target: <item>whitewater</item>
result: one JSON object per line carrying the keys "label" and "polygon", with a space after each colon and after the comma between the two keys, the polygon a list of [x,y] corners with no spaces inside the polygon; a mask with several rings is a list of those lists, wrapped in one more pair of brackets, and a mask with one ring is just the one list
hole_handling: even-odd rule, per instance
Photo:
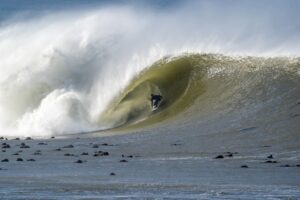
{"label": "whitewater", "polygon": [[[271,16],[259,12],[256,17],[244,15],[244,22],[236,16],[242,13],[245,6],[241,3],[239,11],[225,6],[226,12],[234,12],[229,15],[223,16],[217,10],[221,8],[208,9],[212,4],[202,2],[184,6],[177,10],[170,10],[167,14],[151,10],[143,10],[130,6],[112,6],[96,9],[91,9],[42,14],[36,18],[31,16],[24,20],[17,17],[3,21],[0,31],[0,64],[1,68],[0,83],[0,123],[1,131],[5,132],[6,136],[31,136],[42,137],[52,135],[61,135],[113,128],[119,124],[113,120],[101,120],[102,116],[111,102],[115,100],[142,71],[151,67],[156,62],[167,57],[171,59],[188,54],[205,54],[210,53],[230,56],[238,62],[245,56],[272,57],[286,57],[285,67],[289,63],[298,62],[299,48],[298,31],[276,29],[285,20],[274,22]],[[203,4],[202,10],[195,12],[194,5]],[[221,70],[213,66],[209,70],[214,74]],[[292,69],[293,73],[299,74],[299,68]],[[255,11],[253,7],[248,13]],[[187,10],[194,10],[188,14]],[[262,68],[259,63],[257,67]],[[229,71],[234,69],[225,69]]]}

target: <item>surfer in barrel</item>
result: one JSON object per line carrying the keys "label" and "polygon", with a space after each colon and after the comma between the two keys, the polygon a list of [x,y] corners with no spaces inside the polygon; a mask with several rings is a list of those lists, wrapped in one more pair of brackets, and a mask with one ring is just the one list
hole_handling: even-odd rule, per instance
{"label": "surfer in barrel", "polygon": [[161,95],[157,94],[151,94],[151,103],[152,107],[154,110],[158,108],[160,104],[161,100],[162,102],[163,97]]}

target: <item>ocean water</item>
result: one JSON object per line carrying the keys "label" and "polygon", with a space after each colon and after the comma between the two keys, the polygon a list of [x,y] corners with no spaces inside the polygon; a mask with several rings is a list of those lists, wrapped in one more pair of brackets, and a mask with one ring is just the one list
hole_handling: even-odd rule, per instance
{"label": "ocean water", "polygon": [[[267,0],[264,8],[259,2],[242,2],[231,4],[204,1],[187,3],[181,2],[166,3],[156,2],[152,4],[144,2],[136,3],[115,2],[111,4],[105,1],[84,3],[80,1],[66,1],[50,3],[46,1],[42,3],[35,1],[29,3],[17,5],[12,2],[3,1],[1,10],[11,12],[3,17],[0,35],[1,39],[0,112],[1,117],[0,126],[8,135],[31,136],[41,137],[52,135],[61,135],[106,129],[141,120],[153,116],[149,111],[149,97],[151,92],[162,92],[167,105],[158,112],[162,115],[175,107],[170,108],[169,105],[181,100],[184,95],[194,94],[195,96],[185,100],[188,107],[192,105],[191,101],[202,94],[204,87],[221,76],[232,80],[223,81],[231,85],[234,79],[242,88],[229,88],[230,92],[234,90],[255,90],[254,85],[262,82],[262,87],[275,89],[284,85],[280,81],[290,84],[287,89],[297,89],[299,70],[299,60],[297,56],[299,52],[299,32],[296,8],[298,4],[293,1],[283,4],[279,0],[269,5]],[[148,91],[138,95],[140,100],[133,104],[142,104],[133,109],[129,106],[122,107],[122,99],[133,89],[147,87]],[[107,111],[115,103],[120,103],[119,108],[108,117]],[[223,94],[216,93],[215,100],[223,101]],[[162,62],[156,71],[143,75],[147,70],[154,71],[159,62]],[[126,119],[131,115],[141,115],[136,119]],[[176,90],[181,90],[174,96],[168,96]],[[256,81],[245,80],[254,75]],[[188,90],[192,85],[199,89]],[[299,98],[294,90],[295,101]],[[267,83],[266,77],[273,79]],[[172,70],[173,61],[176,69]],[[273,95],[268,99],[275,99]],[[246,95],[240,98],[247,99]],[[170,69],[164,69],[166,65]]]}
{"label": "ocean water", "polygon": [[[274,167],[271,174],[257,164],[266,155],[273,152],[284,162],[294,165],[299,164],[300,97],[300,34],[299,13],[300,3],[296,1],[163,1],[39,1],[31,0],[26,2],[14,1],[0,1],[0,136],[9,138],[30,137],[43,140],[53,136],[68,140],[75,137],[94,138],[108,137],[109,142],[118,142],[124,151],[134,151],[146,156],[145,160],[139,160],[132,167],[133,171],[148,171],[145,176],[121,177],[118,181],[98,180],[81,189],[82,179],[97,176],[96,163],[90,165],[91,175],[85,175],[85,171],[79,170],[78,174],[68,174],[66,168],[71,167],[62,160],[58,162],[62,167],[56,171],[47,166],[56,156],[46,158],[44,168],[34,167],[36,173],[17,173],[22,169],[15,168],[13,173],[9,170],[1,172],[5,178],[1,183],[0,193],[9,199],[31,198],[83,198],[82,192],[86,189],[85,197],[92,199],[102,194],[102,198],[147,198],[160,199],[160,193],[164,198],[213,199],[299,199],[299,181],[294,178],[300,175],[299,168],[293,168],[285,178],[286,172]],[[227,150],[243,152],[232,164],[215,166],[214,161],[206,158]],[[235,175],[232,167],[247,159],[257,167],[246,176],[241,170]],[[163,95],[163,101],[156,111],[152,111],[150,99],[151,93]],[[170,142],[187,145],[178,152],[163,146]],[[61,173],[80,177],[67,183],[56,175]],[[68,189],[57,192],[58,186],[44,177],[53,176],[57,178],[59,184]],[[213,171],[206,171],[201,165],[206,166],[208,161],[208,167],[214,166],[222,176],[212,175]],[[265,177],[269,184],[261,179],[246,181],[250,176]],[[174,176],[159,180],[167,171],[174,172]],[[108,161],[107,168],[113,168],[112,160]],[[184,172],[179,171],[184,166],[191,171]],[[31,184],[21,190],[24,181]],[[163,159],[165,168],[158,168]],[[266,146],[272,147],[272,151],[265,151]],[[20,179],[22,183],[17,183],[14,174]],[[40,185],[49,186],[45,191]],[[182,185],[177,182],[182,179]]]}

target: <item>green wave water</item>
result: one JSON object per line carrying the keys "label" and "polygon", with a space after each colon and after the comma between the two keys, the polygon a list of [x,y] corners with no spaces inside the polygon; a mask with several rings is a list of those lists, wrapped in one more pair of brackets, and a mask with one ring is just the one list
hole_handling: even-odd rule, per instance
{"label": "green wave water", "polygon": [[[299,58],[277,57],[270,58],[258,57],[236,57],[213,54],[185,54],[180,56],[164,58],[156,62],[133,78],[129,85],[117,96],[116,96],[99,120],[103,123],[109,124],[113,127],[131,128],[142,128],[146,126],[173,120],[183,114],[188,115],[187,119],[191,121],[200,120],[208,116],[215,115],[221,115],[228,111],[244,113],[243,109],[249,106],[257,106],[257,100],[260,104],[269,99],[280,99],[284,102],[284,94],[295,89],[298,91],[297,85],[300,83],[299,72],[300,66]],[[158,110],[152,111],[150,99],[151,93],[161,94],[163,97],[163,101]],[[298,99],[299,95],[293,93],[291,98]],[[283,86],[287,87],[287,90],[281,91]],[[276,95],[272,93],[276,91]],[[268,94],[271,96],[264,96]]]}

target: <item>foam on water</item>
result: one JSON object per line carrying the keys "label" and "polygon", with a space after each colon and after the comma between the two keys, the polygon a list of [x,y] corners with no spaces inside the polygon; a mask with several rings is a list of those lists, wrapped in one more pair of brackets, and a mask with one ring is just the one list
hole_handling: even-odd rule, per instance
{"label": "foam on water", "polygon": [[[230,55],[275,56],[279,55],[292,56],[299,55],[299,31],[297,27],[297,10],[279,2],[275,2],[273,8],[269,7],[265,8],[258,4],[238,3],[232,8],[228,6],[218,5],[214,2],[192,2],[180,5],[183,7],[168,10],[168,13],[158,10],[132,6],[116,6],[63,12],[59,11],[53,11],[44,15],[32,16],[23,20],[7,20],[0,28],[0,130],[7,136],[44,136],[108,128],[105,124],[99,122],[99,117],[113,98],[120,93],[139,72],[152,65],[156,61],[168,55],[176,56],[186,53],[220,53]],[[224,9],[229,15],[220,14],[220,9]],[[278,29],[287,23],[290,25],[285,29]],[[257,13],[254,17],[253,11]]]}

